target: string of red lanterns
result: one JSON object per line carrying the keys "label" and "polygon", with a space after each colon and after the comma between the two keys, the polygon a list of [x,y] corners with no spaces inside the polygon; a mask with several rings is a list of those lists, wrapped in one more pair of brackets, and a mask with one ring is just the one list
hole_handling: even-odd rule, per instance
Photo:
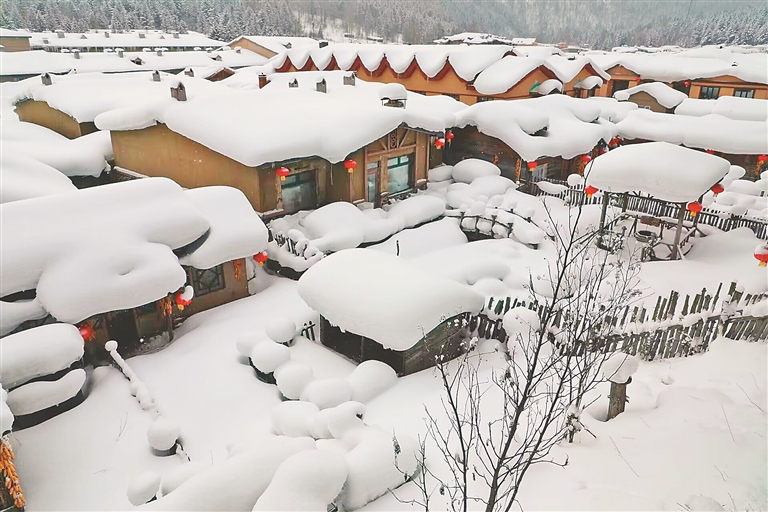
{"label": "string of red lanterns", "polygon": [[194,291],[191,286],[187,285],[184,289],[177,292],[174,296],[174,301],[180,311],[191,304],[194,295]]}

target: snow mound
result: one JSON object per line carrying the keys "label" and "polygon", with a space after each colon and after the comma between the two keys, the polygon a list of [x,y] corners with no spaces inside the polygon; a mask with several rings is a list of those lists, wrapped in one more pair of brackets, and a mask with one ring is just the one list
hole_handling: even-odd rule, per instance
{"label": "snow mound", "polygon": [[278,468],[270,484],[258,500],[253,509],[255,511],[310,511],[325,512],[341,490],[347,478],[347,465],[343,454],[327,450],[307,450],[288,457]]}
{"label": "snow mound", "polygon": [[236,350],[242,355],[246,357],[251,357],[254,346],[260,342],[271,341],[262,334],[249,333],[239,337],[236,343]]}
{"label": "snow mound", "polygon": [[315,417],[319,411],[318,406],[313,403],[304,401],[286,401],[279,404],[272,409],[272,429],[275,434],[293,437],[311,437]]}
{"label": "snow mound", "polygon": [[159,451],[165,451],[171,449],[176,443],[179,438],[180,432],[180,427],[174,422],[162,416],[156,419],[149,428],[147,432],[147,438],[151,447]]}
{"label": "snow mound", "polygon": [[328,378],[326,379],[316,379],[307,384],[301,393],[300,400],[315,404],[320,409],[328,409],[349,401],[352,395],[352,386],[346,380],[337,378]]}
{"label": "snow mound", "polygon": [[542,180],[543,181],[536,182],[536,184],[539,188],[539,189],[548,194],[557,195],[568,190],[567,186],[561,184],[557,184]]}
{"label": "snow mound", "polygon": [[288,361],[275,369],[274,374],[278,388],[282,395],[291,400],[298,400],[303,390],[306,386],[313,378],[313,371],[308,365],[294,361]]}
{"label": "snow mound", "polygon": [[278,367],[290,359],[290,350],[286,345],[269,340],[264,340],[255,344],[250,355],[251,360],[256,368],[260,371],[267,374],[274,372]]}
{"label": "snow mound", "polygon": [[614,97],[618,100],[623,101],[627,101],[635,94],[643,92],[654,98],[659,104],[668,109],[675,108],[688,98],[685,93],[678,91],[663,83],[659,82],[649,82],[614,93]]}
{"label": "snow mound", "polygon": [[705,512],[717,512],[726,510],[723,506],[712,498],[701,495],[692,495],[686,499],[685,504],[687,510]]}
{"label": "snow mound", "polygon": [[172,492],[182,484],[194,476],[206,470],[207,466],[200,462],[188,461],[164,474],[163,473],[160,490],[163,496],[167,495]]}
{"label": "snow mound", "polygon": [[452,178],[453,166],[447,165],[442,165],[428,170],[428,181],[433,182],[441,182],[449,180]]}
{"label": "snow mound", "polygon": [[127,496],[130,502],[135,506],[139,506],[148,502],[156,495],[160,487],[161,481],[160,475],[155,472],[149,471],[141,474],[133,480],[127,490]]}
{"label": "snow mound", "polygon": [[3,388],[0,388],[0,435],[4,436],[11,431],[15,417],[6,403],[8,394]]}
{"label": "snow mound", "polygon": [[536,310],[529,309],[525,307],[519,306],[509,310],[503,317],[503,324],[505,331],[511,340],[520,335],[525,337],[537,332],[541,329],[540,319]]}
{"label": "snow mound", "polygon": [[292,340],[296,333],[296,324],[289,318],[276,318],[267,323],[265,330],[268,337],[278,343],[287,343]]}
{"label": "snow mound", "polygon": [[50,324],[19,332],[0,339],[0,381],[5,389],[11,389],[37,377],[55,373],[68,367],[83,357],[84,353],[84,341],[76,327],[68,324]]}
{"label": "snow mound", "polygon": [[331,435],[336,439],[342,439],[348,434],[352,432],[366,427],[362,420],[363,415],[365,414],[366,406],[361,403],[350,401],[328,410],[327,424],[327,428]]}
{"label": "snow mound", "polygon": [[502,171],[494,164],[487,161],[474,158],[470,158],[461,161],[453,166],[453,171],[452,175],[454,180],[461,183],[471,183],[477,178],[487,176],[500,176]]}
{"label": "snow mound", "polygon": [[4,203],[48,195],[76,191],[77,189],[68,177],[49,165],[38,161],[26,155],[9,153],[4,152],[0,157],[0,168],[4,171],[0,175],[0,203]]}
{"label": "snow mound", "polygon": [[387,364],[376,360],[369,360],[361,363],[357,366],[347,378],[352,390],[351,396],[350,400],[365,404],[396,384],[397,378],[396,372]]}
{"label": "snow mound", "polygon": [[7,404],[15,416],[19,416],[34,413],[58,405],[75,396],[82,389],[86,379],[86,372],[79,368],[69,372],[59,379],[54,381],[38,381],[29,383],[14,389],[8,393]]}
{"label": "snow mound", "polygon": [[616,353],[604,362],[601,368],[603,377],[614,383],[623,384],[627,382],[632,375],[636,372],[639,367],[639,360],[636,356],[632,356],[624,353]]}

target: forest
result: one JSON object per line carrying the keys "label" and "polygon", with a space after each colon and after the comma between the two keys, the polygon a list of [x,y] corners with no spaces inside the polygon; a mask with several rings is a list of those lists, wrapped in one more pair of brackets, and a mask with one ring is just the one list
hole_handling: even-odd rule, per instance
{"label": "forest", "polygon": [[632,0],[485,0],[474,2],[458,0],[104,0],[3,0],[0,9],[0,26],[38,31],[61,29],[72,32],[81,32],[93,28],[111,28],[116,31],[135,29],[194,30],[226,42],[239,35],[306,35],[318,38],[338,39],[346,32],[359,37],[378,36],[390,42],[424,43],[449,34],[464,32],[485,32],[507,37],[535,37],[541,42],[580,45],[598,49],[609,49],[619,45],[646,46],[675,45],[688,47],[709,44],[768,44],[768,7],[763,1],[741,0],[710,2],[703,0],[671,0],[663,2],[648,2]]}

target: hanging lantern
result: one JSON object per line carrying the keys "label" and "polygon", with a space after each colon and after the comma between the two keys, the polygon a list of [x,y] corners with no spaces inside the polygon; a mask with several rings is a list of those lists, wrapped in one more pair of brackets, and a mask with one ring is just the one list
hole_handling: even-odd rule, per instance
{"label": "hanging lantern", "polygon": [[691,81],[685,81],[684,84],[685,87],[690,87],[691,83]]}
{"label": "hanging lantern", "polygon": [[766,267],[768,264],[768,242],[757,246],[754,253],[754,257],[758,260],[760,267]]}
{"label": "hanging lantern", "polygon": [[357,166],[357,162],[353,159],[349,159],[345,161],[343,165],[347,169],[348,173],[352,174]]}
{"label": "hanging lantern", "polygon": [[259,265],[260,266],[264,266],[268,259],[268,255],[266,251],[262,251],[254,255],[254,259]]}
{"label": "hanging lantern", "polygon": [[599,150],[599,154],[601,155],[606,153],[609,151],[605,148],[600,148]]}
{"label": "hanging lantern", "polygon": [[581,162],[585,164],[589,163],[592,159],[593,158],[589,155],[586,154],[581,156]]}
{"label": "hanging lantern", "polygon": [[87,322],[78,327],[79,332],[82,338],[86,341],[90,341],[95,339],[95,333],[91,323]]}
{"label": "hanging lantern", "polygon": [[686,207],[687,209],[690,213],[691,217],[695,217],[697,214],[701,212],[703,208],[701,204],[702,203],[700,203],[696,201],[692,201],[694,202],[689,202]]}
{"label": "hanging lantern", "polygon": [[434,144],[437,149],[442,149],[445,145],[445,139],[443,138],[437,138]]}
{"label": "hanging lantern", "polygon": [[451,131],[447,131],[445,135],[446,142],[447,141],[450,145],[450,142],[454,139],[455,135]]}
{"label": "hanging lantern", "polygon": [[760,164],[764,163],[764,162],[768,161],[768,155],[759,155],[757,158],[757,162]]}
{"label": "hanging lantern", "polygon": [[191,286],[187,285],[184,289],[176,293],[174,297],[174,300],[177,306],[180,311],[191,304],[194,295],[194,291]]}
{"label": "hanging lantern", "polygon": [[725,190],[722,184],[718,183],[711,187],[711,191],[713,192],[715,198],[717,195],[721,193]]}
{"label": "hanging lantern", "polygon": [[589,185],[585,187],[584,191],[588,199],[591,199],[593,195],[597,193],[599,190],[595,187],[591,185]]}
{"label": "hanging lantern", "polygon": [[290,174],[290,170],[285,167],[281,167],[276,170],[276,174],[280,179],[281,181],[285,181],[286,177]]}
{"label": "hanging lantern", "polygon": [[620,139],[621,138],[615,137],[610,140],[609,145],[616,146],[620,143]]}
{"label": "hanging lantern", "polygon": [[707,154],[714,155],[715,153],[715,151],[710,149],[708,149],[705,151]]}
{"label": "hanging lantern", "polygon": [[532,172],[536,169],[537,165],[538,165],[536,161],[531,161],[527,163],[527,164],[529,171]]}

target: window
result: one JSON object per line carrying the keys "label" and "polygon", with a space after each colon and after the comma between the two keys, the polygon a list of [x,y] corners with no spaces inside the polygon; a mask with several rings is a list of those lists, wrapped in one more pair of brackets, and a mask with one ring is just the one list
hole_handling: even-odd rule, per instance
{"label": "window", "polygon": [[219,265],[212,268],[203,270],[192,268],[190,269],[195,296],[202,296],[225,288],[223,265]]}
{"label": "window", "polygon": [[379,187],[378,184],[378,180],[380,165],[379,161],[368,162],[366,166],[366,200],[377,205],[377,195]]}
{"label": "window", "polygon": [[311,209],[317,207],[317,194],[315,176],[315,171],[306,171],[288,175],[285,180],[281,182],[283,209],[286,213],[292,213],[301,210]]}
{"label": "window", "polygon": [[388,161],[388,171],[389,175],[388,190],[388,194],[393,195],[405,191],[411,188],[411,174],[410,169],[411,155],[404,155],[399,157],[391,158]]}
{"label": "window", "polygon": [[484,96],[480,96],[482,97],[478,97],[478,102],[482,102],[493,101],[494,99],[495,98]]}
{"label": "window", "polygon": [[628,89],[629,85],[629,81],[627,80],[618,80],[614,81],[612,80],[613,83],[612,96],[615,92],[623,90]]}
{"label": "window", "polygon": [[717,99],[719,95],[720,89],[719,87],[715,87],[705,86],[706,87],[701,87],[699,95],[699,99]]}
{"label": "window", "polygon": [[531,174],[531,179],[530,181],[534,183],[540,181],[545,180],[548,175],[548,163],[539,163],[536,167]]}
{"label": "window", "polygon": [[755,89],[736,89],[734,93],[735,98],[736,97],[749,98],[754,98]]}

